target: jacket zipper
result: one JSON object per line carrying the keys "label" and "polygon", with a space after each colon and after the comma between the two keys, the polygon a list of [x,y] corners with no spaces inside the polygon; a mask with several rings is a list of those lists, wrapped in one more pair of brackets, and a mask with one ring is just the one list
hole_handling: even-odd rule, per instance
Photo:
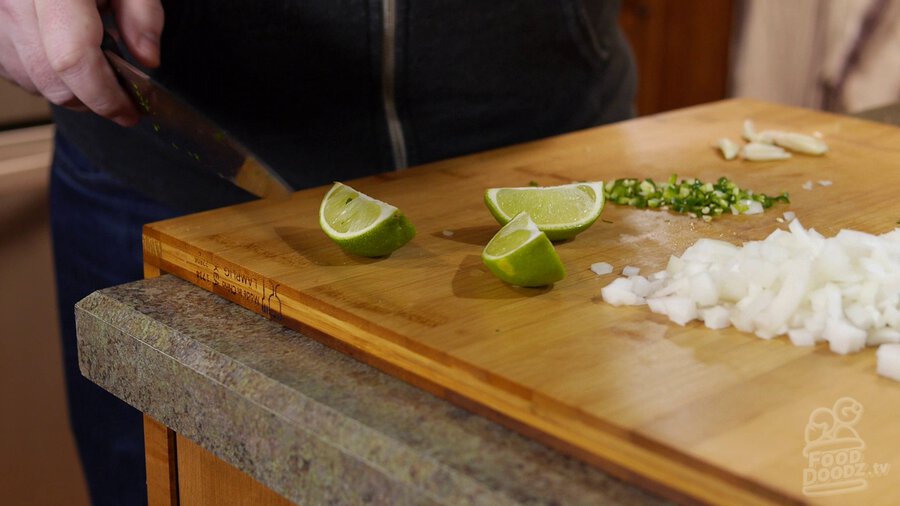
{"label": "jacket zipper", "polygon": [[408,165],[406,144],[402,125],[397,111],[396,100],[396,43],[397,21],[397,0],[382,0],[383,29],[382,46],[382,96],[395,170],[405,169]]}

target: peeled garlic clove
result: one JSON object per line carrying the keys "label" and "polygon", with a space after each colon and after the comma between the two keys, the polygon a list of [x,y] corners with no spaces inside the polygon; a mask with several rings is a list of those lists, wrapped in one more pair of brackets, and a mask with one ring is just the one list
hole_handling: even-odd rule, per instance
{"label": "peeled garlic clove", "polygon": [[756,142],[752,142],[745,145],[743,149],[743,158],[750,161],[763,161],[782,160],[791,158],[791,154],[786,151],[782,148],[778,146]]}
{"label": "peeled garlic clove", "polygon": [[758,142],[758,135],[755,129],[753,121],[749,119],[745,119],[743,123],[743,128],[742,133],[743,137],[746,141],[751,143]]}
{"label": "peeled garlic clove", "polygon": [[787,132],[776,130],[765,130],[758,133],[756,142],[767,144],[777,144],[777,138],[778,138],[789,133]]}
{"label": "peeled garlic clove", "polygon": [[717,144],[723,156],[727,160],[732,160],[736,158],[738,154],[739,150],[739,146],[734,142],[730,139],[726,138],[719,139]]}
{"label": "peeled garlic clove", "polygon": [[828,151],[828,146],[822,139],[807,135],[790,132],[779,132],[773,138],[774,142],[779,146],[801,153],[818,156],[822,155]]}

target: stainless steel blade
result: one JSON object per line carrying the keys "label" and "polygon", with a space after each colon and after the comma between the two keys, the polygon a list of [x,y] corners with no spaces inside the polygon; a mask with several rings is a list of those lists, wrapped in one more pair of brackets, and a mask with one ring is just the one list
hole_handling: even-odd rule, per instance
{"label": "stainless steel blade", "polygon": [[294,191],[286,181],[239,142],[209,119],[183,101],[146,73],[127,61],[122,54],[115,39],[107,32],[103,44],[103,50],[112,67],[118,75],[123,86],[133,99],[141,115],[138,123],[134,128],[143,129],[160,138],[167,144],[191,160],[198,169],[215,174],[259,197],[271,197],[284,196]]}

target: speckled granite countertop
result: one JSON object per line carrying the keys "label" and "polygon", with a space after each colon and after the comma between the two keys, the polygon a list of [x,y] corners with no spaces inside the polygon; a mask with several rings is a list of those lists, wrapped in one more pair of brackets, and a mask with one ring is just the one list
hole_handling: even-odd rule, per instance
{"label": "speckled granite countertop", "polygon": [[660,499],[396,379],[177,278],[168,275],[98,291],[76,305],[81,370],[89,379],[295,502],[303,504],[662,504]]}

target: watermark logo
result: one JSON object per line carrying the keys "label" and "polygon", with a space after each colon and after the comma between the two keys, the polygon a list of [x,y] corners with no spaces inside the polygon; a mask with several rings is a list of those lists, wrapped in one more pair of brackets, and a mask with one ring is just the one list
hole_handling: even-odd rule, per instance
{"label": "watermark logo", "polygon": [[886,475],[890,468],[890,464],[874,464],[870,467],[865,460],[866,444],[860,436],[855,427],[863,416],[863,405],[854,399],[845,397],[837,400],[831,408],[821,407],[814,410],[810,415],[805,432],[805,445],[803,453],[807,460],[807,466],[803,472],[803,493],[808,496],[820,496],[835,495],[867,490],[869,478]]}

